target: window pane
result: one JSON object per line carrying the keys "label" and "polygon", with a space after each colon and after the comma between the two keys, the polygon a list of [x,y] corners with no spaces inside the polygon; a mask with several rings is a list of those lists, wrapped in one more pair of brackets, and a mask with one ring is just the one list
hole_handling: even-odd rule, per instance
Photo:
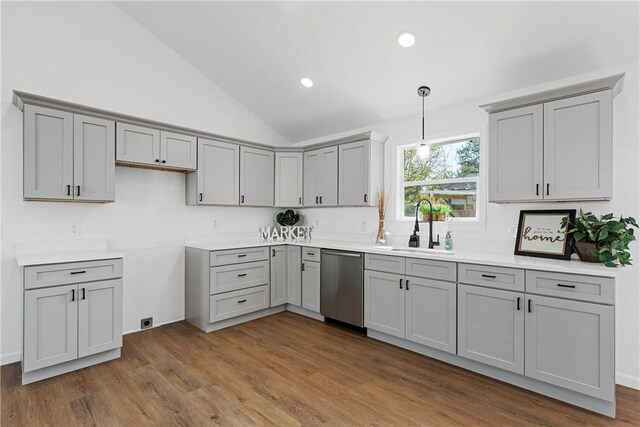
{"label": "window pane", "polygon": [[413,186],[405,187],[405,203],[404,212],[405,216],[415,217],[415,207],[418,201],[422,199],[429,199],[434,205],[444,205],[450,208],[451,214],[454,218],[476,217],[477,205],[477,186],[475,182],[464,182],[460,183],[456,183],[421,186]]}
{"label": "window pane", "polygon": [[404,153],[404,182],[438,179],[473,177],[478,176],[479,172],[479,138],[472,138],[454,142],[431,145],[426,156],[421,156],[417,148],[407,149]]}

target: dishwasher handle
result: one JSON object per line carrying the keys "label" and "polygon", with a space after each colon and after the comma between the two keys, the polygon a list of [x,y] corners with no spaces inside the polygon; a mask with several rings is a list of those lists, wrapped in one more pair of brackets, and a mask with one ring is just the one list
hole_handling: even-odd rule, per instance
{"label": "dishwasher handle", "polygon": [[323,252],[322,250],[322,254],[334,255],[343,256],[354,257],[358,257],[358,258],[362,256],[362,254],[358,253],[347,252],[331,251],[324,250]]}

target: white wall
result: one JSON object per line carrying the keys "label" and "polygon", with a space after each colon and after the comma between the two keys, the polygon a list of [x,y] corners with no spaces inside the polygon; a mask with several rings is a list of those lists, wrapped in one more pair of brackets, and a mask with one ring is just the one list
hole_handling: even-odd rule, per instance
{"label": "white wall", "polygon": [[[479,191],[481,218],[477,223],[450,223],[455,251],[481,251],[493,253],[512,253],[516,242],[509,234],[509,225],[517,224],[520,209],[580,208],[600,214],[611,212],[640,219],[640,174],[637,166],[640,155],[639,140],[640,94],[638,61],[615,68],[627,71],[623,92],[614,99],[614,179],[613,200],[606,202],[522,204],[488,204],[486,195],[487,181],[487,155],[486,138],[487,114],[478,107],[482,100],[475,100],[443,110],[428,112],[426,122],[426,137],[431,139],[477,132],[481,135],[481,187]],[[616,362],[617,382],[640,389],[640,246],[637,241],[630,246],[635,265],[618,270],[620,274],[616,287]],[[385,222],[387,230],[392,233],[394,245],[406,246],[413,227],[412,221],[397,220],[395,206],[396,196],[403,197],[396,187],[398,170],[396,166],[398,147],[416,141],[420,135],[420,116],[381,123],[352,131],[304,142],[296,145],[304,145],[371,129],[389,136],[385,149],[385,187],[391,191],[391,206]],[[314,236],[323,238],[371,240],[377,225],[377,212],[375,208],[304,209],[304,218],[309,225],[318,225]],[[442,238],[447,225],[435,222],[435,230]],[[362,220],[366,223],[367,232],[361,232]],[[427,238],[426,227],[422,227],[423,240]]]}
{"label": "white wall", "polygon": [[[1,104],[2,126],[1,183],[2,230],[1,259],[1,332],[0,351],[3,363],[18,360],[21,347],[21,290],[20,273],[15,260],[15,244],[20,241],[71,238],[70,222],[80,222],[83,237],[109,238],[112,248],[124,251],[124,329],[130,331],[139,328],[140,317],[153,316],[156,324],[182,319],[184,315],[184,237],[190,234],[255,231],[261,226],[270,224],[273,209],[196,207],[184,206],[184,174],[118,167],[116,171],[116,202],[109,204],[89,204],[26,202],[22,200],[22,114],[11,102],[12,90],[16,89],[104,109],[258,142],[280,145],[287,141],[112,4],[89,2],[2,3],[2,69]],[[212,219],[218,220],[218,230],[213,230]]]}

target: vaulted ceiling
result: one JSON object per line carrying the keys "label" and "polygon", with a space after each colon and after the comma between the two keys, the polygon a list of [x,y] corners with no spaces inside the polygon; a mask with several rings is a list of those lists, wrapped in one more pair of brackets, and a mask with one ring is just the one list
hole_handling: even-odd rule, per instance
{"label": "vaulted ceiling", "polygon": [[[427,100],[427,109],[435,109],[477,98],[608,67],[638,59],[638,2],[227,2],[142,2],[116,2],[120,8],[289,140],[295,142],[420,113],[420,99],[415,91],[422,83],[431,86],[432,94]],[[396,41],[397,33],[409,29],[416,34],[416,44],[410,48],[401,48]],[[302,76],[310,76],[316,84],[308,90],[298,82]]]}

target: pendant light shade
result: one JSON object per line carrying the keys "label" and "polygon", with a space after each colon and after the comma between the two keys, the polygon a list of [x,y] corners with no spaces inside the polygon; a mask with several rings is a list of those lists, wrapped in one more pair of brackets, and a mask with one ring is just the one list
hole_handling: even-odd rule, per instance
{"label": "pendant light shade", "polygon": [[428,86],[420,86],[417,91],[418,95],[422,98],[422,134],[421,138],[418,142],[417,154],[420,158],[425,159],[429,156],[430,150],[429,145],[425,139],[424,123],[425,121],[424,106],[424,102],[425,98],[430,94],[431,90]]}

